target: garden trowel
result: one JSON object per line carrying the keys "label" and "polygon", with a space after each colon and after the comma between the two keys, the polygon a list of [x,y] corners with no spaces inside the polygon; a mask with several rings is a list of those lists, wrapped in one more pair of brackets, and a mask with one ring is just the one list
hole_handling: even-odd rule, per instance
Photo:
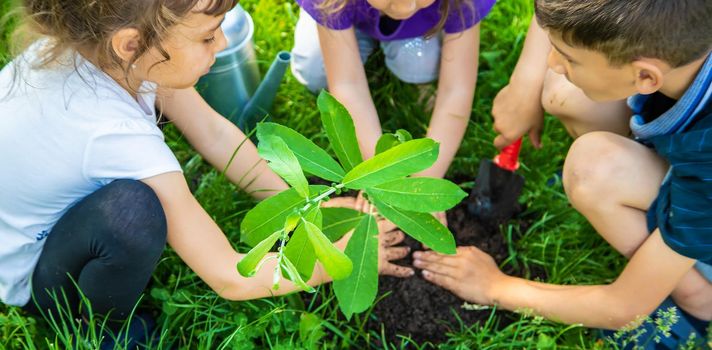
{"label": "garden trowel", "polygon": [[521,210],[518,201],[525,179],[514,171],[519,167],[518,157],[522,140],[521,138],[506,147],[492,160],[486,159],[481,161],[474,187],[471,192],[467,210],[483,222],[490,223],[507,220]]}

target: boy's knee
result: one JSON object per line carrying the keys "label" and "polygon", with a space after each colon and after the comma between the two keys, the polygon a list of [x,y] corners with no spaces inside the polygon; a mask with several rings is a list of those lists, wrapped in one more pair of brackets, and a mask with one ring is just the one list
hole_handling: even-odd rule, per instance
{"label": "boy's knee", "polygon": [[712,299],[709,294],[711,288],[709,286],[695,285],[678,285],[672,294],[673,298],[678,305],[686,309],[695,309],[702,305],[710,303],[710,299]]}
{"label": "boy's knee", "polygon": [[603,190],[611,180],[611,174],[616,173],[615,169],[619,168],[619,161],[616,156],[619,152],[617,143],[611,141],[612,134],[604,132],[593,132],[583,135],[574,141],[567,155],[564,166],[563,179],[564,189],[572,204],[578,208],[585,205],[599,202],[600,196],[607,192]]}
{"label": "boy's knee", "polygon": [[712,319],[712,282],[710,281],[712,270],[712,266],[706,264],[702,264],[698,262],[693,270],[693,274],[688,274],[677,286],[671,295],[675,303],[689,313],[701,319],[708,320]]}

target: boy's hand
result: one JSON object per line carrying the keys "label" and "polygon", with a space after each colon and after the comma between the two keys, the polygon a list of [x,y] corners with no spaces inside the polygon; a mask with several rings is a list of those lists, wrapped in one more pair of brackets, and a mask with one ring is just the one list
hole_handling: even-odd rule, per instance
{"label": "boy's hand", "polygon": [[493,305],[495,299],[491,291],[496,284],[506,277],[499,269],[491,257],[477,248],[472,246],[457,247],[457,255],[445,255],[430,251],[418,251],[413,254],[414,266],[423,270],[423,277],[430,282],[449,290],[459,297],[469,302],[486,305]]}
{"label": "boy's hand", "polygon": [[514,142],[527,133],[530,141],[534,147],[541,148],[541,132],[543,127],[544,117],[544,112],[541,101],[542,86],[533,86],[521,83],[510,83],[499,91],[493,102],[492,114],[494,119],[494,129],[499,135],[495,138],[494,143],[495,147],[501,149]]}

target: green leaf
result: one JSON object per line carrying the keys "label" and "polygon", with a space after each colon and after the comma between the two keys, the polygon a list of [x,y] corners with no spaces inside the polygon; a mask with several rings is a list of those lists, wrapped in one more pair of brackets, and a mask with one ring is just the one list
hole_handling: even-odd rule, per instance
{"label": "green leaf", "polygon": [[[293,262],[302,279],[307,280],[311,278],[316,260],[316,256],[312,244],[308,238],[308,235],[304,226],[303,221],[300,220],[300,224],[294,232],[288,242],[283,253]],[[305,219],[313,223],[319,228],[321,225],[321,214],[319,208],[315,207],[305,215]]]}
{"label": "green leaf", "polygon": [[[266,199],[259,203],[247,213],[241,224],[241,240],[251,246],[254,246],[274,232],[283,228],[286,218],[290,214],[296,209],[303,207],[306,203],[305,199],[298,194],[295,189],[288,189]],[[313,197],[329,188],[321,185],[312,185],[310,188],[311,196]]]}
{"label": "green leaf", "polygon": [[308,280],[312,275],[316,261],[316,255],[314,249],[303,224],[299,225],[292,235],[285,248],[285,254],[295,265],[302,278]]}
{"label": "green leaf", "polygon": [[321,115],[321,119],[328,138],[335,153],[341,164],[347,172],[363,161],[359,147],[352,118],[346,108],[330,94],[326,91],[322,90],[317,99],[317,105]]}
{"label": "green leaf", "polygon": [[310,208],[308,212],[303,216],[305,220],[312,223],[318,227],[320,229],[322,229],[323,221],[323,212],[322,214],[323,209],[318,205],[315,206],[311,208]]}
{"label": "green leaf", "polygon": [[387,133],[382,135],[377,142],[376,146],[376,150],[375,154],[379,154],[384,152],[389,149],[413,139],[412,135],[407,131],[403,129],[399,129],[394,133]]}
{"label": "green leaf", "polygon": [[341,181],[345,173],[342,167],[324,150],[305,137],[294,130],[282,125],[274,123],[259,123],[257,126],[257,135],[260,140],[268,135],[274,135],[283,139],[297,158],[301,166],[304,171],[330,181],[339,182]]}
{"label": "green leaf", "polygon": [[303,197],[307,198],[309,194],[308,183],[296,157],[283,140],[277,136],[265,135],[258,145],[258,154],[263,158],[269,161],[269,167],[279,175]]}
{"label": "green leaf", "polygon": [[334,291],[339,302],[339,307],[349,320],[354,313],[363,312],[371,306],[376,297],[378,288],[378,230],[376,221],[372,215],[365,215],[358,224],[345,250],[346,255],[351,259],[354,265],[354,270],[347,278],[334,282]]}
{"label": "green leaf", "polygon": [[438,152],[438,144],[431,139],[420,139],[412,140],[394,147],[365,161],[357,166],[346,174],[343,180],[345,187],[351,189],[362,189],[374,186],[397,179],[428,168],[437,160]]}
{"label": "green leaf", "polygon": [[[399,227],[403,231],[415,239],[426,245],[433,250],[446,254],[456,254],[456,247],[453,235],[449,230],[430,214],[407,211],[382,202],[371,196],[370,198],[377,208],[379,213]],[[371,194],[367,191],[370,197]]]}
{"label": "green leaf", "polygon": [[444,211],[451,208],[459,203],[459,202],[468,195],[458,186],[447,180],[436,178],[415,177],[400,179],[376,186],[368,189],[368,193],[380,201],[402,209],[418,212],[435,212]]}
{"label": "green leaf", "polygon": [[400,142],[403,143],[412,140],[413,138],[411,134],[411,133],[406,130],[402,129],[398,129],[395,134],[395,135]]}
{"label": "green leaf", "polygon": [[273,233],[266,239],[262,241],[249,251],[237,264],[237,269],[242,276],[247,277],[253,276],[259,263],[274,245],[275,243],[282,233],[282,231],[280,230]]}
{"label": "green leaf", "polygon": [[292,232],[296,227],[298,223],[299,224],[301,217],[298,212],[291,212],[293,213],[289,214],[285,220],[285,222],[283,230],[288,233]]}
{"label": "green leaf", "polygon": [[163,302],[162,305],[162,313],[166,314],[166,315],[170,316],[174,314],[178,311],[178,309],[175,305],[175,304],[169,301],[167,302]]}
{"label": "green leaf", "polygon": [[319,340],[326,335],[322,325],[324,322],[318,315],[311,313],[303,312],[300,317],[299,328],[299,336],[302,343],[309,344],[318,344]]}
{"label": "green leaf", "polygon": [[337,249],[320,230],[317,226],[310,222],[304,221],[305,227],[318,259],[322,264],[329,275],[335,280],[339,280],[345,278],[351,273],[353,266],[351,260],[342,252]]}
{"label": "green leaf", "polygon": [[377,142],[375,150],[375,154],[379,154],[401,143],[395,135],[390,133],[385,134],[381,135]]}
{"label": "green leaf", "polygon": [[150,294],[153,298],[161,301],[165,301],[169,300],[171,296],[168,290],[167,290],[163,288],[152,288]]}
{"label": "green leaf", "polygon": [[283,271],[285,271],[289,279],[293,282],[298,286],[304,290],[311,293],[315,292],[315,289],[309,285],[303,280],[294,264],[290,260],[289,258],[285,256],[282,261],[282,265]]}
{"label": "green leaf", "polygon": [[336,208],[322,208],[321,210],[323,214],[323,225],[322,232],[333,242],[341,238],[345,234],[356,226],[359,222],[363,213],[352,209],[334,207]]}
{"label": "green leaf", "polygon": [[537,339],[536,349],[541,350],[554,349],[558,348],[556,342],[553,338],[546,335],[542,333],[543,334],[539,334],[538,341]]}

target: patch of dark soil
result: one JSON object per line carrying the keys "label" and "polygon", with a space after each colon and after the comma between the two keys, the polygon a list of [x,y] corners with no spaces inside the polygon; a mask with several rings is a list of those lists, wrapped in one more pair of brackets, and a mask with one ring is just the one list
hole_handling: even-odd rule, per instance
{"label": "patch of dark soil", "polygon": [[[383,328],[387,340],[397,344],[401,342],[398,336],[407,336],[419,343],[429,342],[437,344],[445,341],[448,337],[447,333],[458,331],[460,327],[459,319],[466,326],[486,321],[490,316],[492,310],[467,310],[463,308],[464,301],[448,291],[426,281],[420,274],[419,269],[415,277],[405,279],[383,276],[379,278],[378,302],[375,306],[367,324],[368,329],[379,331]],[[499,227],[502,222],[481,222],[468,212],[467,206],[476,200],[471,196],[447,212],[448,225],[458,246],[473,245],[489,254],[499,263],[508,258],[508,247]],[[493,212],[493,221],[519,214],[522,210],[517,203],[515,208],[496,208],[497,212]],[[498,311],[500,318],[500,328],[509,324],[515,319],[510,312]],[[411,247],[411,252],[423,249],[421,244],[407,235],[403,244]],[[522,276],[525,271],[517,271],[507,264],[502,271],[509,275]],[[545,279],[545,274],[541,268],[529,272],[529,277]],[[394,262],[406,266],[412,266],[412,256]],[[528,225],[527,219],[520,219],[519,224],[523,232]],[[303,293],[306,302],[319,295]],[[310,183],[329,184],[325,181],[318,179],[310,179]],[[450,179],[456,183],[460,183],[466,178]],[[355,190],[341,195],[356,195]]]}
{"label": "patch of dark soil", "polygon": [[[379,278],[379,296],[390,293],[374,306],[373,317],[367,326],[371,329],[384,329],[386,337],[389,341],[399,343],[398,335],[407,336],[419,343],[427,341],[437,343],[445,341],[448,333],[460,329],[458,318],[467,326],[488,320],[492,310],[477,311],[462,309],[464,301],[448,291],[426,281],[417,270],[416,276],[406,279],[383,276]],[[497,225],[486,226],[478,222],[467,212],[467,200],[447,212],[448,224],[455,237],[457,245],[473,245],[488,253],[499,263],[509,257],[507,244]],[[408,236],[405,242],[413,251],[422,250],[422,245]],[[413,259],[409,256],[395,263],[411,266]],[[521,275],[519,271],[505,267],[505,273],[512,275]],[[511,317],[502,317],[500,325],[511,324]],[[542,271],[532,271],[533,277],[543,277]]]}

